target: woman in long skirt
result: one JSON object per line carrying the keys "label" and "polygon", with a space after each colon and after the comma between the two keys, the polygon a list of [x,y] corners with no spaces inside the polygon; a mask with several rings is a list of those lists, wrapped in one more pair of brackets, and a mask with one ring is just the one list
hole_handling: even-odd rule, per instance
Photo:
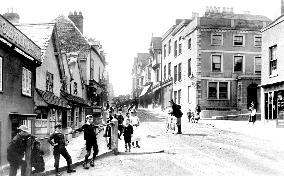
{"label": "woman in long skirt", "polygon": [[140,121],[137,115],[136,116],[136,112],[137,111],[133,110],[132,109],[130,119],[130,123],[133,127],[133,132],[132,145],[135,149],[135,147],[140,148],[139,142],[141,139],[141,133],[139,129]]}

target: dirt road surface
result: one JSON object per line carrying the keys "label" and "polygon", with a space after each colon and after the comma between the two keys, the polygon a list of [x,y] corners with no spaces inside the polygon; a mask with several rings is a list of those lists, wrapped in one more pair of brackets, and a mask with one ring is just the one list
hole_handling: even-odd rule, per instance
{"label": "dirt road surface", "polygon": [[166,116],[143,110],[139,110],[138,115],[142,123],[140,127],[144,131],[140,149],[134,148],[131,153],[124,153],[123,141],[119,141],[119,147],[120,155],[115,155],[100,159],[95,162],[95,167],[86,170],[81,167],[77,167],[77,172],[73,174],[64,173],[63,175],[94,176],[160,176],[209,176],[280,176],[284,176],[284,147],[279,142],[275,143],[269,140],[255,137],[242,133],[231,131],[217,127],[213,124],[206,121],[201,121],[197,124],[193,124],[183,121],[182,130],[183,134],[179,135],[165,132],[165,120]]}

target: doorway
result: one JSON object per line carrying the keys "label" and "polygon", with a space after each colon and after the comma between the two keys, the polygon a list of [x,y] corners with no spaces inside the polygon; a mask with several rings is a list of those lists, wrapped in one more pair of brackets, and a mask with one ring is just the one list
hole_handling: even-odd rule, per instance
{"label": "doorway", "polygon": [[258,90],[257,87],[259,85],[255,84],[250,84],[247,88],[247,108],[249,108],[250,107],[252,102],[254,103],[254,107],[257,109],[258,105],[257,90]]}

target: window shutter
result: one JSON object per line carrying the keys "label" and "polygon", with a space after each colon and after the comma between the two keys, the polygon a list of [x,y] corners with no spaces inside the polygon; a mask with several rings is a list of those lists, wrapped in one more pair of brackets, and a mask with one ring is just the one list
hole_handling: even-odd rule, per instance
{"label": "window shutter", "polygon": [[2,78],[3,77],[2,70],[2,57],[0,57],[0,91],[3,91],[3,88],[2,81],[3,83]]}

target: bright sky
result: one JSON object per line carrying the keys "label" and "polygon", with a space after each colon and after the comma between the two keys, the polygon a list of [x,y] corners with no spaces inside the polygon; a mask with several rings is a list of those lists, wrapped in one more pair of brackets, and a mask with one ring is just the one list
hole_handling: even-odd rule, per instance
{"label": "bright sky", "polygon": [[183,19],[192,17],[192,12],[198,12],[201,17],[207,6],[228,7],[233,7],[235,13],[241,13],[244,11],[250,11],[251,14],[260,15],[264,15],[273,20],[280,15],[280,10],[281,0],[271,0],[267,1],[251,0],[83,0],[79,1],[69,0],[47,0],[43,1],[39,0],[5,0],[1,1],[0,14],[6,13],[8,8],[16,8],[20,16],[20,22],[23,23],[49,22],[54,19],[60,14],[64,14],[67,17],[70,11],[82,11],[84,19],[84,35],[88,37],[92,37],[100,41],[106,53],[107,62],[109,63],[108,70],[110,77],[110,82],[113,83],[115,96],[123,94],[129,94],[131,91],[131,70],[134,58],[138,52],[148,52],[150,41],[152,34],[157,37],[162,35],[175,23],[175,19],[179,18]]}

